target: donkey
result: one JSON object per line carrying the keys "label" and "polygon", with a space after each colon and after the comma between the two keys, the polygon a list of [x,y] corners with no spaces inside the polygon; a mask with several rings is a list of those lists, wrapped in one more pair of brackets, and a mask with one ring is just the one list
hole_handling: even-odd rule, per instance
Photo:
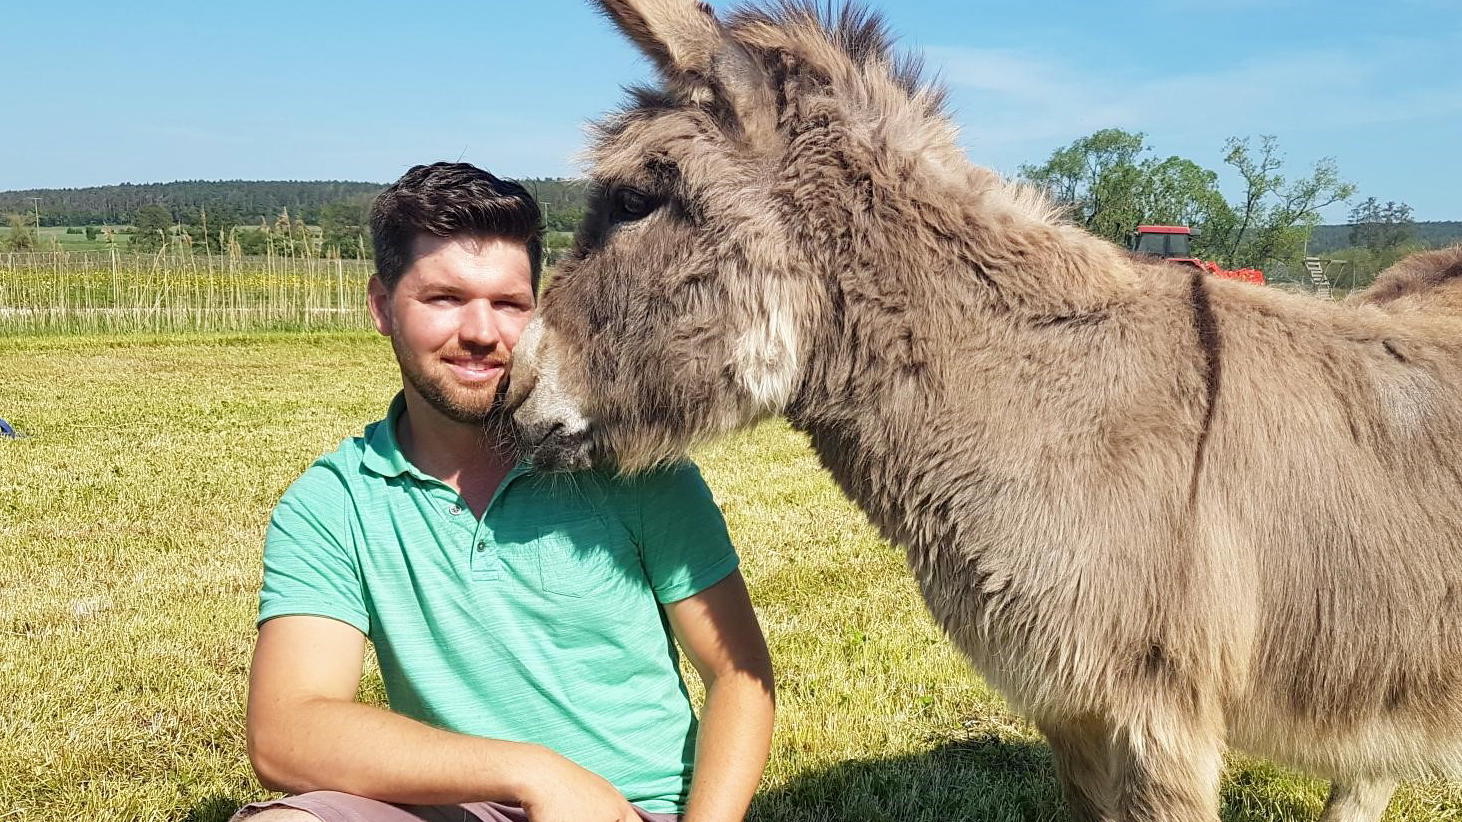
{"label": "donkey", "polygon": [[937,89],[921,81],[917,63],[892,56],[881,21],[855,8],[828,13],[794,0],[721,18],[696,0],[596,0],[659,70],[662,86],[632,91],[630,105],[598,125],[588,157],[599,190],[574,246],[519,344],[509,397],[528,459],[543,470],[576,470],[600,463],[628,473],[680,457],[691,445],[780,413],[806,434],[825,467],[887,539],[904,547],[931,614],[975,667],[1049,738],[1065,797],[1077,820],[1216,820],[1222,752],[1231,745],[1332,778],[1328,822],[1376,820],[1399,779],[1462,773],[1462,320],[1447,315],[1342,305],[1146,263],[1060,219],[1041,197],[967,161]]}
{"label": "donkey", "polygon": [[1382,305],[1401,310],[1441,310],[1462,311],[1462,244],[1446,248],[1414,253],[1402,259],[1381,273],[1370,287],[1349,297],[1349,301]]}

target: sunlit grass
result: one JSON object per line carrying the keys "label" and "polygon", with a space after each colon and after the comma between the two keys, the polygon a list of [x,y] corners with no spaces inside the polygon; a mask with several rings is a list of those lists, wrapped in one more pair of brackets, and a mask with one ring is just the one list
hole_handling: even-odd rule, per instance
{"label": "sunlit grass", "polygon": [[[248,772],[241,729],[263,525],[279,493],[310,461],[381,414],[398,381],[388,344],[371,334],[301,334],[15,337],[0,339],[0,414],[30,436],[0,442],[0,819],[223,820],[242,802],[266,796]],[[965,667],[927,618],[899,551],[881,541],[833,487],[800,436],[777,423],[723,441],[697,455],[732,529],[773,652],[780,684],[780,711],[773,757],[752,818],[759,820],[1065,820],[1044,742]],[[1250,821],[1315,819],[1324,786],[1269,764],[1241,762],[1225,783],[1226,818]],[[1426,785],[1403,789],[1390,820],[1462,819],[1462,797],[1452,786]],[[379,678],[367,676],[365,699],[380,699]]]}

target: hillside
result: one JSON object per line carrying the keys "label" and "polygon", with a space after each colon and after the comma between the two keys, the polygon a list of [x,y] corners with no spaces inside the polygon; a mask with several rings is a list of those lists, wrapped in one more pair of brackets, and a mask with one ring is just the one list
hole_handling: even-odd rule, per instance
{"label": "hillside", "polygon": [[[365,204],[386,186],[382,183],[342,181],[233,181],[182,181],[166,183],[129,184],[71,189],[38,189],[0,192],[0,215],[10,213],[31,214],[38,204],[31,198],[39,198],[40,220],[43,226],[122,225],[133,223],[137,210],[148,205],[162,205],[179,221],[201,208],[214,212],[227,212],[241,223],[257,222],[260,218],[273,219],[283,210],[310,223],[317,222],[320,208],[327,204],[344,201]],[[525,178],[520,181],[555,213],[572,212],[575,219],[584,207],[587,187],[583,181]]]}
{"label": "hillside", "polygon": [[230,211],[243,221],[256,221],[262,217],[272,219],[287,207],[291,214],[312,221],[321,206],[331,202],[356,200],[367,201],[384,186],[376,183],[337,181],[180,181],[167,183],[133,184],[70,189],[44,189],[0,192],[0,213],[30,213],[37,204],[30,198],[38,198],[42,225],[95,225],[132,223],[138,209],[148,205],[161,205],[179,219],[188,212],[203,208],[213,211]]}
{"label": "hillside", "polygon": [[[1462,242],[1462,221],[1416,222],[1414,229],[1414,236],[1416,241],[1428,247],[1439,247]],[[1321,255],[1352,246],[1349,225],[1318,225],[1311,237],[1308,248],[1311,254]]]}
{"label": "hillside", "polygon": [[[384,187],[384,183],[337,181],[234,181],[183,181],[167,183],[133,184],[71,189],[42,189],[0,192],[0,213],[30,214],[36,204],[31,198],[38,198],[42,226],[121,225],[131,224],[138,208],[153,204],[163,205],[180,222],[199,209],[230,213],[240,224],[257,223],[261,217],[272,221],[283,210],[312,224],[317,223],[320,209],[326,204],[343,201],[364,205]],[[571,231],[586,207],[589,187],[585,179],[519,178],[543,205],[551,230]],[[1423,245],[1436,247],[1462,242],[1462,221],[1417,222],[1414,237]],[[1351,246],[1349,225],[1316,226],[1309,245],[1310,253],[1321,255]]]}

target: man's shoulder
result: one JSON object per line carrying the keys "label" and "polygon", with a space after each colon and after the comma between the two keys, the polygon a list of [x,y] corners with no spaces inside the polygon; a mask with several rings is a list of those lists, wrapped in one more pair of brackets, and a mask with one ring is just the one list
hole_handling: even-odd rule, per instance
{"label": "man's shoulder", "polygon": [[619,474],[610,469],[591,469],[571,475],[529,473],[523,478],[529,482],[526,495],[517,496],[518,500],[531,499],[531,506],[548,526],[578,517],[597,517],[606,523],[617,522],[638,542],[644,534],[646,517],[685,515],[694,516],[710,500],[711,494],[694,463],[687,460],[631,474]]}
{"label": "man's shoulder", "polygon": [[359,484],[360,478],[370,476],[369,472],[362,470],[366,446],[366,438],[377,423],[367,426],[365,435],[346,438],[333,450],[322,455],[312,462],[300,476],[285,491],[282,500],[300,503],[323,500],[338,500],[351,493],[352,486]]}
{"label": "man's shoulder", "polygon": [[694,462],[687,459],[632,474],[616,474],[608,472],[594,472],[597,481],[623,499],[638,500],[647,497],[665,498],[688,494],[699,494],[707,487],[700,471]]}

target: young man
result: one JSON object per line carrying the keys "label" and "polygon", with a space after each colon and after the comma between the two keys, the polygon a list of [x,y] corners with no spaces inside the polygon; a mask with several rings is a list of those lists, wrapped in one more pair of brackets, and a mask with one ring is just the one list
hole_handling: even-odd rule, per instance
{"label": "young man", "polygon": [[[501,404],[514,345],[534,310],[541,255],[540,213],[527,191],[468,165],[440,163],[413,168],[379,197],[371,212],[377,272],[369,284],[370,306],[379,333],[390,337],[404,380],[386,418],[311,466],[282,497],[270,524],[248,711],[250,761],[264,786],[297,795],[239,811],[253,822],[447,819],[492,822],[627,822],[644,819],[713,822],[742,819],[767,757],[773,709],[771,664],[719,512],[690,464],[627,479],[591,472],[565,476],[536,476],[515,460]],[[391,711],[355,702],[367,638],[377,650]],[[698,723],[677,670],[677,642],[704,680],[707,697]]]}

